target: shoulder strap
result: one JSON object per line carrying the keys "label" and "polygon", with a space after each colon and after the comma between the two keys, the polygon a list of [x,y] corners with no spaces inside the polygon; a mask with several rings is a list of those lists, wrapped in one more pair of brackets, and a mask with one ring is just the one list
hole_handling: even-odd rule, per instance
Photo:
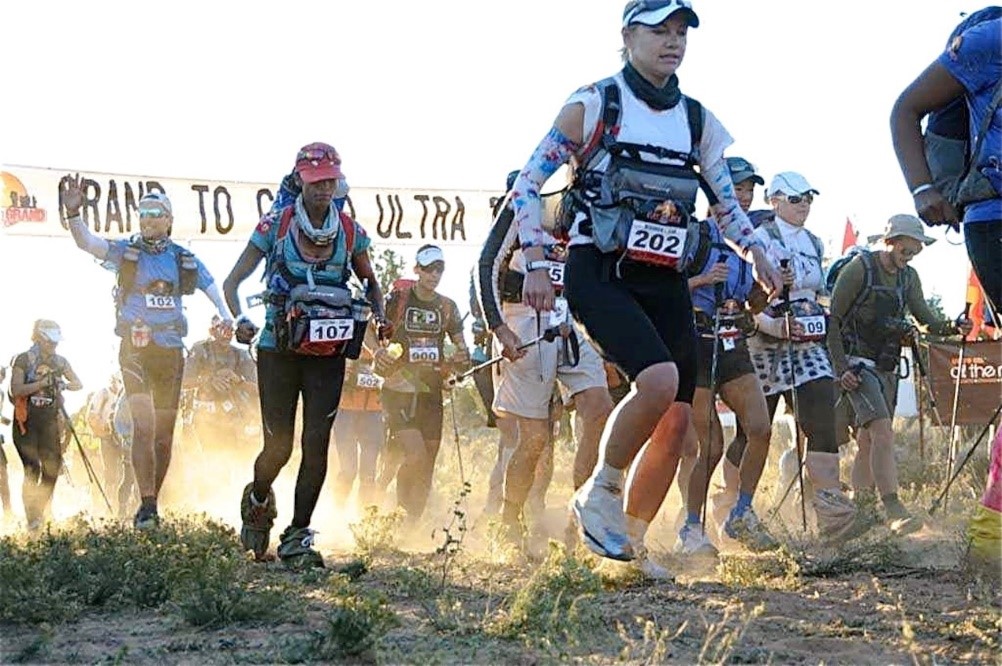
{"label": "shoulder strap", "polygon": [[962,181],[967,177],[974,165],[980,152],[995,112],[1002,101],[1002,77],[995,86],[993,96],[980,125],[976,142],[966,161],[964,170],[958,181]]}
{"label": "shoulder strap", "polygon": [[704,120],[703,107],[699,101],[691,97],[685,96],[686,108],[690,133],[691,146],[690,153],[694,163],[698,163],[700,158],[700,149],[704,126]]}
{"label": "shoulder strap", "polygon": [[823,264],[824,258],[824,246],[822,242],[819,237],[808,231],[809,236],[814,246],[818,261],[819,265]]}
{"label": "shoulder strap", "polygon": [[393,300],[393,312],[387,313],[390,321],[395,329],[398,329],[403,319],[404,314],[410,290],[410,287],[395,289],[391,292],[391,300]]}
{"label": "shoulder strap", "polygon": [[[854,298],[847,311],[847,318],[853,314],[861,304],[872,288],[875,268],[873,264],[874,258],[872,253],[868,251],[864,251],[857,255],[862,263],[864,268],[864,279],[863,286]],[[853,260],[849,261],[843,269]]]}
{"label": "shoulder strap", "polygon": [[782,237],[782,235],[774,218],[769,220],[764,221],[760,226],[765,229],[768,235],[774,240],[779,242],[784,247],[786,247]]}
{"label": "shoulder strap", "polygon": [[294,206],[289,206],[282,211],[279,226],[276,237],[276,246],[278,241],[283,240],[288,233],[294,211]]}
{"label": "shoulder strap", "polygon": [[695,252],[689,270],[690,275],[698,275],[702,273],[706,266],[712,247],[710,236],[709,224],[714,224],[711,218],[700,223],[698,240]]}
{"label": "shoulder strap", "polygon": [[582,168],[586,169],[589,164],[601,149],[607,147],[616,140],[619,130],[619,124],[622,113],[621,97],[619,87],[614,78],[609,77],[596,84],[599,90],[602,107],[601,115],[595,129],[581,154],[579,162]]}
{"label": "shoulder strap", "polygon": [[345,236],[346,248],[346,267],[350,268],[356,234],[356,226],[354,221],[350,216],[339,210],[340,225]]}

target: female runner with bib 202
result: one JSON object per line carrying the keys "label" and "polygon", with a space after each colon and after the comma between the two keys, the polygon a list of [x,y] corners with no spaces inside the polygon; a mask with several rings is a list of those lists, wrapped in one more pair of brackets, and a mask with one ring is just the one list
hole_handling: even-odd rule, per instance
{"label": "female runner with bib 202", "polygon": [[[542,264],[544,247],[555,240],[542,226],[540,191],[543,184],[563,164],[570,161],[574,172],[557,233],[568,237],[565,292],[571,311],[604,356],[622,368],[635,386],[609,419],[603,435],[601,459],[590,479],[578,490],[573,503],[584,543],[598,555],[627,561],[634,557],[624,518],[622,491],[624,474],[668,408],[681,412],[680,425],[686,425],[695,382],[695,332],[683,264],[695,236],[689,229],[701,185],[716,200],[720,231],[741,257],[752,263],[768,291],[781,290],[781,278],[752,234],[752,226],[738,204],[723,153],[732,139],[714,115],[680,92],[675,72],[685,53],[688,28],[698,26],[698,18],[687,0],[631,0],[624,8],[622,26],[626,64],[620,73],[574,92],[515,182],[513,200],[527,267],[523,293],[525,303],[542,312],[554,308],[554,289]],[[655,478],[658,472],[639,466],[634,475],[634,485]]]}

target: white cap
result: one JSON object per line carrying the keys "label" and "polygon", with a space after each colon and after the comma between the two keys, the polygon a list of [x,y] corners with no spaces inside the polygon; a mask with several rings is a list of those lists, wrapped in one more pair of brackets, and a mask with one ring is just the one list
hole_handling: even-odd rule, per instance
{"label": "white cap", "polygon": [[61,334],[61,330],[58,324],[51,320],[43,320],[45,319],[35,321],[35,331],[38,335],[42,336],[53,343],[59,343],[62,339]]}
{"label": "white cap", "polygon": [[423,267],[426,267],[437,261],[444,262],[445,261],[443,252],[438,246],[428,246],[423,248],[417,253],[416,258],[417,264]]}
{"label": "white cap", "polygon": [[164,194],[160,192],[147,192],[140,200],[138,204],[140,206],[146,205],[149,206],[160,206],[165,210],[168,216],[172,217],[172,206],[168,197]]}
{"label": "white cap", "polygon": [[788,171],[776,174],[772,180],[767,191],[767,197],[771,197],[781,193],[788,195],[802,195],[808,193],[812,193],[816,195],[820,193],[810,185],[806,178],[796,172]]}
{"label": "white cap", "polygon": [[623,12],[623,27],[638,23],[650,26],[658,26],[676,12],[684,10],[687,14],[687,22],[690,27],[695,28],[699,26],[699,19],[693,9],[690,0],[631,0],[626,5]]}

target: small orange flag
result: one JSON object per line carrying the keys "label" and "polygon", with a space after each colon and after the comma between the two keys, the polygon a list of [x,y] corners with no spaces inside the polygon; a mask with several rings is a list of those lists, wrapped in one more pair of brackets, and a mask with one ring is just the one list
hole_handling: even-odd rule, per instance
{"label": "small orange flag", "polygon": [[969,271],[965,302],[971,303],[971,307],[969,315],[973,325],[971,332],[967,337],[967,341],[974,341],[978,339],[978,335],[985,326],[985,303],[984,294],[979,281],[972,267]]}

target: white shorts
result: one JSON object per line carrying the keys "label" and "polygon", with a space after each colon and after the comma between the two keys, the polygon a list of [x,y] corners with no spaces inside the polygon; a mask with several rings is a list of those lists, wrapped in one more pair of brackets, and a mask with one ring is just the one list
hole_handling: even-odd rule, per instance
{"label": "white shorts", "polygon": [[[607,386],[607,379],[601,356],[575,324],[575,333],[580,344],[580,359],[576,366],[569,365],[564,357],[562,341],[542,342],[528,349],[528,353],[517,362],[501,361],[493,405],[494,411],[532,419],[547,419],[549,414],[549,405],[557,380],[565,399],[587,389]],[[501,309],[505,323],[523,341],[534,339],[543,332],[537,328],[536,311],[522,304],[505,303]],[[499,355],[502,347],[495,339],[494,352]],[[545,330],[547,319],[544,313],[540,327]]]}

